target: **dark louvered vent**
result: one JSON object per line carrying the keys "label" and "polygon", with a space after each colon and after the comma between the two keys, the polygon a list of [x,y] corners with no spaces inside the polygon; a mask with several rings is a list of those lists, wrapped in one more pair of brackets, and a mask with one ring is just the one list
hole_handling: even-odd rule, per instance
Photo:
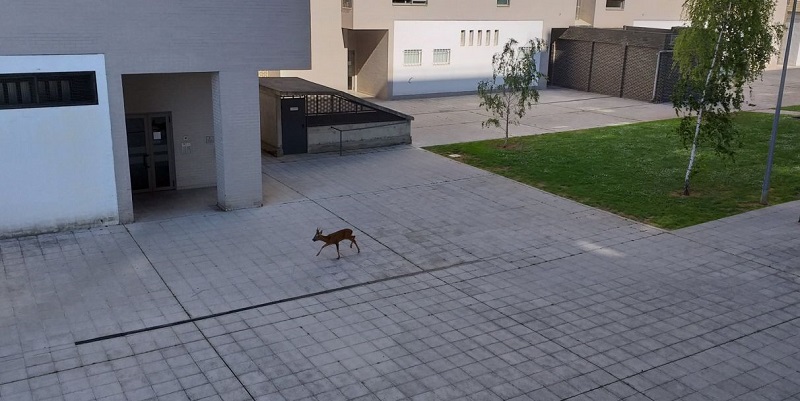
{"label": "dark louvered vent", "polygon": [[64,72],[62,73],[6,74],[0,74],[0,109],[74,106],[98,104],[95,72]]}

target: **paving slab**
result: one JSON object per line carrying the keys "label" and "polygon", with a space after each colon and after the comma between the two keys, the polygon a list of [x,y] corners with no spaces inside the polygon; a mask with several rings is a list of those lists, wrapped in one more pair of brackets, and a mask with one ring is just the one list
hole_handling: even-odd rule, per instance
{"label": "paving slab", "polygon": [[[459,163],[407,145],[386,150],[264,160],[265,188],[277,194],[263,208],[226,212],[208,210],[119,226],[0,241],[0,399],[5,400],[58,399],[236,399],[501,399],[796,399],[800,394],[799,360],[800,288],[797,272],[800,202],[789,203],[672,232],[634,222]],[[330,247],[316,257],[320,244],[309,242],[318,225],[328,230],[353,227],[362,252],[344,246],[339,261]]]}
{"label": "paving slab", "polygon": [[[675,118],[676,114],[670,103],[659,104],[555,87],[540,90],[540,101],[530,109],[519,125],[510,129],[511,136],[522,136],[620,125],[630,123]],[[381,105],[415,116],[412,126],[412,139],[414,146],[423,147],[443,144],[502,138],[505,133],[495,128],[482,129],[481,124],[489,115],[480,105],[479,99],[474,93],[454,96],[410,98],[394,100],[369,99]],[[769,111],[775,108],[780,80],[780,70],[765,71],[763,77],[746,90],[746,98],[743,109],[753,111]],[[783,105],[800,105],[800,68],[792,68],[788,72]]]}

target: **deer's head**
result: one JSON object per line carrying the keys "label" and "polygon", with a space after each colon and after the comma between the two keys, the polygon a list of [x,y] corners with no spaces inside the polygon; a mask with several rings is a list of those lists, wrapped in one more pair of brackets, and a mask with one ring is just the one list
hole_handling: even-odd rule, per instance
{"label": "deer's head", "polygon": [[312,242],[316,241],[323,240],[322,235],[322,230],[319,228],[317,228],[314,237],[312,238]]}

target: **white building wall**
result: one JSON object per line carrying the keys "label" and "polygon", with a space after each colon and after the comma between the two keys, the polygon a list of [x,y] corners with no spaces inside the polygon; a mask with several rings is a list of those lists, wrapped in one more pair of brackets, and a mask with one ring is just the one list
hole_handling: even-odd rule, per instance
{"label": "white building wall", "polygon": [[117,223],[119,219],[111,131],[104,55],[71,55],[67,56],[0,56],[0,74],[84,71],[96,71],[98,105],[12,109],[0,110],[0,192],[0,236],[18,235],[81,226]]}
{"label": "white building wall", "polygon": [[[392,51],[393,66],[391,80],[392,96],[415,95],[421,94],[476,91],[479,80],[491,78],[492,72],[491,60],[494,54],[500,52],[510,37],[522,43],[535,38],[543,38],[543,21],[395,21]],[[422,49],[422,66],[404,66],[404,50]],[[433,65],[433,49],[450,49],[450,65]],[[465,45],[461,46],[461,30],[465,31]],[[482,31],[482,44],[477,43],[478,31]],[[486,31],[492,32],[488,46],[486,42]],[[474,31],[473,44],[470,47],[470,31]],[[500,33],[495,46],[495,31]]]}
{"label": "white building wall", "polygon": [[677,26],[688,26],[688,21],[674,20],[636,20],[633,22],[633,26],[638,27],[642,27],[664,29],[670,29]]}

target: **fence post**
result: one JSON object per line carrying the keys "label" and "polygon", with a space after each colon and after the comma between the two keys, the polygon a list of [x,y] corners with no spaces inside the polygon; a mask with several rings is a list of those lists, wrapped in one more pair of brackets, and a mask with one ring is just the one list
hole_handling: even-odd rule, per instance
{"label": "fence post", "polygon": [[627,42],[624,46],[624,48],[622,62],[621,83],[620,81],[619,97],[622,98],[624,94],[624,88],[626,72],[628,59],[627,60],[628,52],[628,46]]}
{"label": "fence post", "polygon": [[594,55],[595,51],[595,43],[593,40],[591,43],[591,48],[589,64],[589,73],[587,81],[587,86],[586,90],[587,92],[591,92],[591,84],[593,68]]}

